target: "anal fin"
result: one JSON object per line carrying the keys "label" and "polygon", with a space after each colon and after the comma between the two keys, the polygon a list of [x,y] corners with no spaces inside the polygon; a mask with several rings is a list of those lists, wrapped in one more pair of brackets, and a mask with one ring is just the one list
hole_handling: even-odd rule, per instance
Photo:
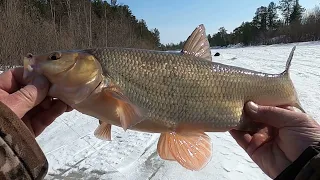
{"label": "anal fin", "polygon": [[159,156],[163,159],[167,160],[171,160],[175,161],[175,159],[172,154],[170,150],[169,144],[170,138],[170,134],[168,133],[162,133],[160,136],[159,141],[158,139],[157,149]]}
{"label": "anal fin", "polygon": [[97,137],[99,139],[104,140],[111,141],[111,124],[109,124],[105,122],[99,120],[99,124],[100,124],[96,129],[94,132],[95,137]]}
{"label": "anal fin", "polygon": [[158,142],[157,150],[159,155],[162,159],[171,160],[176,160],[179,164],[188,169],[197,171],[200,170],[207,165],[207,164],[211,159],[212,151],[212,147],[211,140],[209,136],[203,132],[199,131],[192,132],[172,132],[162,133]]}

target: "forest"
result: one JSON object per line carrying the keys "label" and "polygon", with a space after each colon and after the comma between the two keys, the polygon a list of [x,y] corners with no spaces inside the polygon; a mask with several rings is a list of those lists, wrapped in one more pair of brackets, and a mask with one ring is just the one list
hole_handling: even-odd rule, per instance
{"label": "forest", "polygon": [[[130,9],[127,5],[118,4],[116,0],[112,0],[108,2],[104,0],[0,0],[0,63],[6,67],[11,67],[14,65],[21,65],[22,56],[29,52],[34,53],[42,53],[55,50],[68,49],[79,49],[97,47],[119,47],[138,48],[158,50],[174,50],[181,49],[184,43],[183,41],[175,44],[160,44],[160,33],[158,29],[149,29],[145,20],[136,18]],[[211,47],[225,47],[232,45],[240,44],[245,46],[254,45],[284,43],[308,41],[315,41],[320,39],[320,9],[317,5],[310,12],[300,5],[299,0],[279,0],[279,2],[271,2],[265,6],[261,6],[257,8],[250,22],[242,22],[240,26],[229,32],[223,27],[220,27],[217,33],[207,34]]]}
{"label": "forest", "polygon": [[[300,5],[299,0],[281,0],[278,2],[271,2],[267,5],[258,7],[255,12],[251,22],[242,22],[240,26],[236,28],[231,32],[228,33],[225,27],[220,27],[217,33],[208,34],[208,37],[211,47],[225,47],[231,45],[241,44],[246,46],[251,45],[265,45],[283,43],[310,41],[315,41],[320,40],[320,11],[319,6],[315,6],[310,12]],[[185,42],[178,42],[180,43],[162,45],[162,49],[165,50],[181,49],[184,43]]]}
{"label": "forest", "polygon": [[146,22],[143,19],[139,20],[135,17],[127,5],[119,5],[116,0],[110,2],[99,0],[4,0],[0,0],[0,58],[0,63],[10,67],[14,65],[21,65],[22,56],[29,52],[34,53],[42,53],[55,50],[68,49],[78,49],[96,47],[122,47],[152,49],[159,49],[160,45],[160,32],[156,29],[148,29]]}

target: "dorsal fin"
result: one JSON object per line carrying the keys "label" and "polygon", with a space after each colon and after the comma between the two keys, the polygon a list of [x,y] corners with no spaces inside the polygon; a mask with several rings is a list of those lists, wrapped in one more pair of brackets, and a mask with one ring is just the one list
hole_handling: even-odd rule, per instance
{"label": "dorsal fin", "polygon": [[209,61],[212,61],[212,56],[211,54],[209,42],[206,35],[205,28],[203,24],[201,24],[196,28],[188,38],[181,52],[185,54],[192,55],[194,56],[203,58]]}

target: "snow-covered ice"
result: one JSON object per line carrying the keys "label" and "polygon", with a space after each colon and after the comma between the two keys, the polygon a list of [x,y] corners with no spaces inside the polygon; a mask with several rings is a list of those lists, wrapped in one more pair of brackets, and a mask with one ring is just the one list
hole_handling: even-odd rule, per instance
{"label": "snow-covered ice", "polygon": [[[227,179],[247,180],[254,179],[269,179],[237,144],[228,133],[208,133],[212,139],[213,145],[213,155],[211,160],[205,168],[197,172],[188,171],[175,162],[160,159],[156,151],[156,145],[160,134],[154,134],[131,131],[124,132],[121,128],[113,126],[112,131],[112,142],[102,141],[94,137],[93,132],[98,125],[97,119],[87,116],[76,111],[72,111],[63,115],[59,118],[40,135],[37,139],[49,162],[49,172],[45,179],[162,179],[210,179],[214,180]],[[287,58],[293,45],[298,45],[293,59],[290,73],[297,90],[303,107],[311,116],[320,121],[320,44],[319,42],[310,42],[308,43],[301,43],[278,45],[238,48],[216,49],[212,49],[212,54],[219,51],[222,56],[214,57],[214,61],[270,73],[279,73],[284,70]]]}

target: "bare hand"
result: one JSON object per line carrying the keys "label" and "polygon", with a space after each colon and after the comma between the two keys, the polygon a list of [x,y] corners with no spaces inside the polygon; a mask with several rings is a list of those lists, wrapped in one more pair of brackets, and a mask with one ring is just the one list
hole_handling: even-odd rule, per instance
{"label": "bare hand", "polygon": [[27,84],[23,81],[23,68],[14,68],[1,74],[0,75],[0,101],[9,107],[27,126],[34,135],[37,136],[58,117],[65,112],[71,111],[72,109],[60,100],[54,100],[47,96],[48,91],[49,87],[49,83],[47,79],[43,76],[39,76],[32,81],[31,83]]}
{"label": "bare hand", "polygon": [[262,123],[266,125],[266,127],[255,134],[251,134],[247,132],[243,132],[235,130],[231,130],[230,133],[241,147],[245,150],[255,163],[269,176],[273,179],[275,178],[303,153],[304,150],[313,144],[318,144],[320,141],[320,127],[318,123],[310,117],[304,113],[295,111],[289,107],[286,109],[277,107],[259,106],[251,102],[248,102],[245,107],[246,116],[254,121]]}

